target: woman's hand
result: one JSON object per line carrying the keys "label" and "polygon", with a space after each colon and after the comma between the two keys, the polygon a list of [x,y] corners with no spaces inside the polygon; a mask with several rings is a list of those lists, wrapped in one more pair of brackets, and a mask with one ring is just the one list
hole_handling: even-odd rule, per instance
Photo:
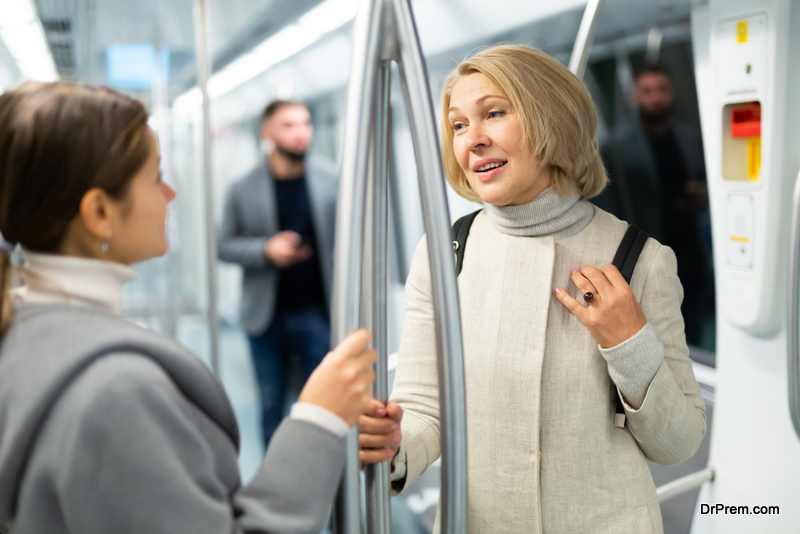
{"label": "woman's hand", "polygon": [[402,437],[400,427],[403,414],[402,408],[394,402],[390,402],[385,405],[381,402],[373,399],[370,403],[364,415],[360,416],[359,427],[360,459],[362,464],[370,464],[379,463],[393,458],[396,454],[401,442]]}
{"label": "woman's hand", "polygon": [[558,299],[574,314],[582,321],[601,348],[611,348],[629,339],[643,328],[647,322],[641,308],[628,284],[615,266],[609,264],[599,269],[590,265],[582,267],[580,271],[572,271],[571,278],[583,295],[589,292],[594,293],[594,300],[586,307],[577,301],[561,288],[555,290]]}
{"label": "woman's hand", "polygon": [[299,396],[298,401],[314,404],[326,409],[340,417],[351,427],[357,422],[359,417],[367,408],[372,398],[371,387],[375,377],[373,366],[377,359],[376,351],[367,347],[372,337],[366,330],[361,329],[350,335],[325,357],[309,378]]}

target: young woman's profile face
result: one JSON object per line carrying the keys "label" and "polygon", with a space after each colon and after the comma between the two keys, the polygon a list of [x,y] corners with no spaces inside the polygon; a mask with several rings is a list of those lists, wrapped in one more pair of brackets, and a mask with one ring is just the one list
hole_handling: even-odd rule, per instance
{"label": "young woman's profile face", "polygon": [[527,204],[553,183],[550,169],[541,167],[529,148],[523,140],[520,119],[508,98],[483,73],[473,73],[459,79],[454,86],[451,96],[448,119],[453,132],[453,149],[457,160],[473,190],[478,194],[483,202],[499,206]]}
{"label": "young woman's profile face", "polygon": [[154,133],[148,129],[148,140],[150,148],[150,154],[146,162],[137,174],[132,179],[128,196],[117,203],[117,209],[113,210],[111,223],[112,233],[107,254],[104,258],[128,265],[167,254],[169,246],[165,229],[168,210],[168,205],[176,196],[175,191],[161,179],[159,149]]}

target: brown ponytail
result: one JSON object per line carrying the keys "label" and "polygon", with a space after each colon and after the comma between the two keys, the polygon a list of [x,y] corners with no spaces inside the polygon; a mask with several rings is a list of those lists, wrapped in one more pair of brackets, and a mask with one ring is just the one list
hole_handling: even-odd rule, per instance
{"label": "brown ponytail", "polygon": [[[0,95],[0,233],[8,244],[21,245],[36,252],[57,253],[70,222],[78,215],[82,198],[90,189],[99,188],[114,199],[123,200],[128,194],[131,180],[146,162],[150,154],[147,132],[147,111],[140,102],[110,89],[59,82],[46,84],[30,82]],[[0,252],[0,332],[9,324],[12,312],[8,291],[9,257],[7,250]]]}

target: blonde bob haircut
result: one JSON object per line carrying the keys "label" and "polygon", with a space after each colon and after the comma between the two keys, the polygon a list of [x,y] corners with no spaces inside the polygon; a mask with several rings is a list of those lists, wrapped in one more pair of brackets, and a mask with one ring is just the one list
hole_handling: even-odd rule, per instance
{"label": "blonde bob haircut", "polygon": [[475,73],[482,73],[509,99],[520,120],[523,139],[539,162],[553,169],[553,188],[559,195],[568,195],[577,190],[583,198],[591,198],[599,194],[607,184],[608,178],[599,153],[596,134],[598,122],[593,102],[585,84],[554,58],[537,49],[519,45],[497,45],[485,49],[460,63],[444,82],[442,104],[442,154],[446,179],[459,195],[471,201],[482,202],[470,185],[455,156],[453,145],[454,132],[449,122],[450,101],[454,86],[460,78]]}

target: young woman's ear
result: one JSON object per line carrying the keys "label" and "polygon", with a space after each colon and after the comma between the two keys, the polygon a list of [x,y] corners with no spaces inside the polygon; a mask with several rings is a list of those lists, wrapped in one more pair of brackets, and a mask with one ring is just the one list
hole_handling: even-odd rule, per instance
{"label": "young woman's ear", "polygon": [[81,200],[79,211],[79,218],[88,232],[99,239],[105,239],[111,228],[111,212],[112,208],[110,200],[107,194],[99,188],[95,188],[88,191]]}

